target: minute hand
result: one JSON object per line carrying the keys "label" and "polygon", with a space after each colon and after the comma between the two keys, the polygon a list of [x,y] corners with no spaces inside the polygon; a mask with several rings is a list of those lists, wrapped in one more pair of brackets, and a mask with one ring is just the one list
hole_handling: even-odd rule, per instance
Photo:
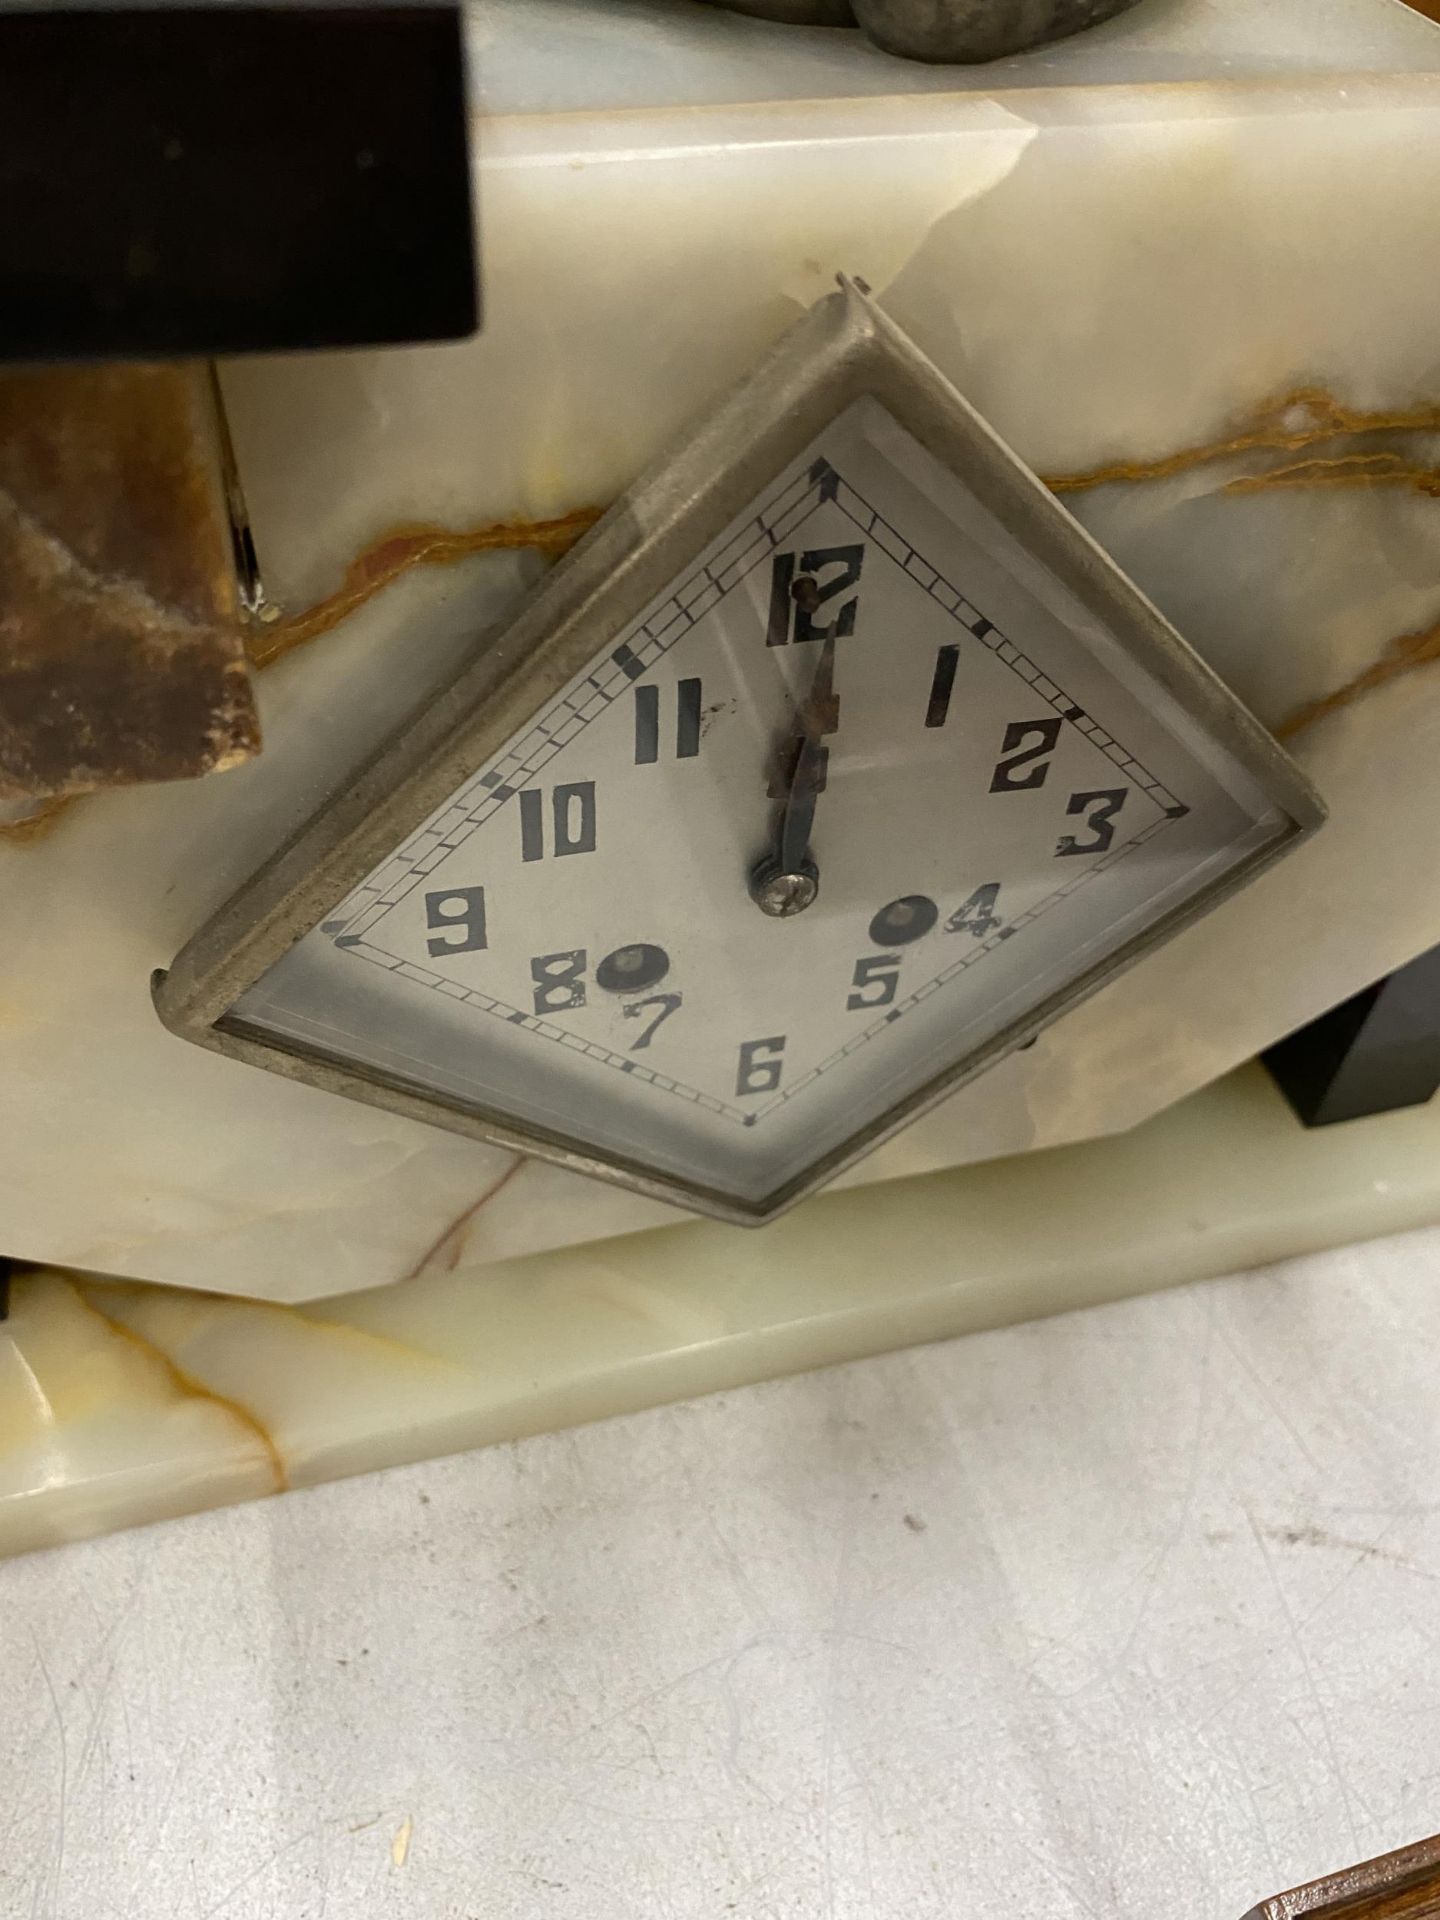
{"label": "minute hand", "polygon": [[775,858],[782,873],[800,872],[810,854],[810,843],[820,790],[824,786],[828,755],[824,739],[838,729],[839,701],[834,689],[835,639],[825,640],[811,686],[798,712],[799,731],[776,843]]}

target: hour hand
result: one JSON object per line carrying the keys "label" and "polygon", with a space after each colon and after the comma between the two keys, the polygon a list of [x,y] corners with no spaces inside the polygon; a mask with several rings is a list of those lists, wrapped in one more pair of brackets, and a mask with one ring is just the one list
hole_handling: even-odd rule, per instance
{"label": "hour hand", "polygon": [[768,792],[780,804],[772,849],[754,868],[749,881],[752,897],[763,912],[774,917],[788,917],[806,909],[819,894],[819,872],[809,847],[819,795],[825,786],[828,752],[823,740],[838,729],[839,701],[834,689],[835,640],[825,640],[811,685],[796,714],[793,729],[778,742]]}

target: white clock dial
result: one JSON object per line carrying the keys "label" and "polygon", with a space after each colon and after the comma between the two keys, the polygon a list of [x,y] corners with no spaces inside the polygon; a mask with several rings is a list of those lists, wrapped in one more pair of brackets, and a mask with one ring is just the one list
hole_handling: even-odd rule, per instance
{"label": "white clock dial", "polygon": [[1242,763],[872,396],[853,400],[622,632],[234,1005],[233,1027],[343,1062],[758,1210],[927,1085],[1005,1033],[1017,1038],[1074,982],[1283,835],[1289,824]]}

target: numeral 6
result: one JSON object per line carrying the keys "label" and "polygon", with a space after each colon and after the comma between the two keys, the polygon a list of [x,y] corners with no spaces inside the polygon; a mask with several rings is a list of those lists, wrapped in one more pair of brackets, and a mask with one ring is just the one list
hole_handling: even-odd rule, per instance
{"label": "numeral 6", "polygon": [[776,1090],[781,1082],[783,1067],[782,1057],[786,1042],[786,1036],[773,1036],[750,1040],[741,1044],[739,1050],[736,1084],[736,1096],[756,1095]]}

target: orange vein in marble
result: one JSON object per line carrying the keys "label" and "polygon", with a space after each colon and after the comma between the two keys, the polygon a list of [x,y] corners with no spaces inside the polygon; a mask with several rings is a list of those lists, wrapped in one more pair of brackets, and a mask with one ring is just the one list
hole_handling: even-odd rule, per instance
{"label": "orange vein in marble", "polygon": [[[435,526],[400,527],[355,558],[347,568],[341,587],[311,608],[252,635],[247,648],[256,668],[263,668],[329,630],[417,565],[452,564],[474,553],[534,547],[558,558],[594,524],[603,509],[585,508],[551,520],[495,522],[459,532]],[[1348,407],[1321,388],[1305,387],[1264,405],[1232,436],[1147,461],[1118,461],[1081,472],[1045,476],[1045,482],[1057,495],[1125,482],[1138,484],[1168,478],[1218,460],[1254,451],[1298,451],[1347,434],[1440,431],[1440,406],[1432,404],[1387,411],[1367,411]],[[1307,462],[1268,476],[1240,476],[1225,490],[1245,493],[1273,486],[1414,484],[1427,492],[1440,493],[1440,478],[1416,468],[1404,479],[1391,472],[1379,477],[1359,464],[1369,459],[1390,460],[1398,455],[1354,455],[1325,481],[1299,477]],[[78,797],[71,796],[44,803],[27,820],[0,824],[0,843],[33,844],[43,839]],[[1343,687],[1332,697],[1342,704],[1352,695]]]}
{"label": "orange vein in marble", "polygon": [[51,798],[38,802],[24,818],[16,821],[0,822],[0,842],[7,841],[22,845],[32,843],[44,837],[74,802],[86,796],[71,794]]}
{"label": "orange vein in marble", "polygon": [[[401,1276],[402,1281],[412,1280],[435,1268],[438,1262],[440,1271],[451,1272],[455,1270],[462,1256],[470,1227],[478,1213],[506,1187],[527,1162],[524,1156],[516,1155],[505,1172],[492,1182],[476,1200],[445,1228],[410,1270]],[[449,1254],[444,1261],[439,1261],[442,1253]]]}
{"label": "orange vein in marble", "polygon": [[275,1491],[286,1491],[289,1485],[288,1471],[279,1448],[259,1418],[244,1405],[208,1387],[187,1372],[167,1353],[127,1324],[105,1313],[88,1295],[95,1282],[87,1280],[83,1287],[73,1281],[69,1283],[78,1303],[108,1328],[114,1335],[138,1349],[162,1368],[175,1390],[185,1397],[210,1402],[229,1415],[258,1441],[268,1463],[275,1482]]}
{"label": "orange vein in marble", "polygon": [[1308,703],[1291,713],[1274,731],[1281,740],[1289,739],[1369,693],[1419,668],[1440,662],[1440,622],[1433,627],[1393,639],[1377,661],[1337,689]]}
{"label": "orange vein in marble", "polygon": [[1224,489],[1225,494],[1240,495],[1295,488],[1345,488],[1383,486],[1407,487],[1432,497],[1440,497],[1440,469],[1418,465],[1396,452],[1378,452],[1307,458],[1260,474],[1243,475],[1230,481]]}
{"label": "orange vein in marble", "polygon": [[251,635],[248,648],[252,662],[260,669],[333,628],[417,565],[450,565],[482,552],[535,548],[558,558],[599,519],[601,508],[584,508],[552,520],[494,522],[463,531],[428,525],[397,528],[357,556],[348,566],[339,589],[305,611]]}
{"label": "orange vein in marble", "polygon": [[1257,409],[1248,423],[1227,437],[1150,460],[1112,462],[1076,473],[1044,475],[1046,485],[1059,495],[1124,482],[1138,483],[1172,477],[1214,461],[1257,451],[1297,451],[1348,434],[1440,431],[1440,406],[1428,405],[1390,411],[1367,411],[1349,408],[1321,388],[1299,388]]}

